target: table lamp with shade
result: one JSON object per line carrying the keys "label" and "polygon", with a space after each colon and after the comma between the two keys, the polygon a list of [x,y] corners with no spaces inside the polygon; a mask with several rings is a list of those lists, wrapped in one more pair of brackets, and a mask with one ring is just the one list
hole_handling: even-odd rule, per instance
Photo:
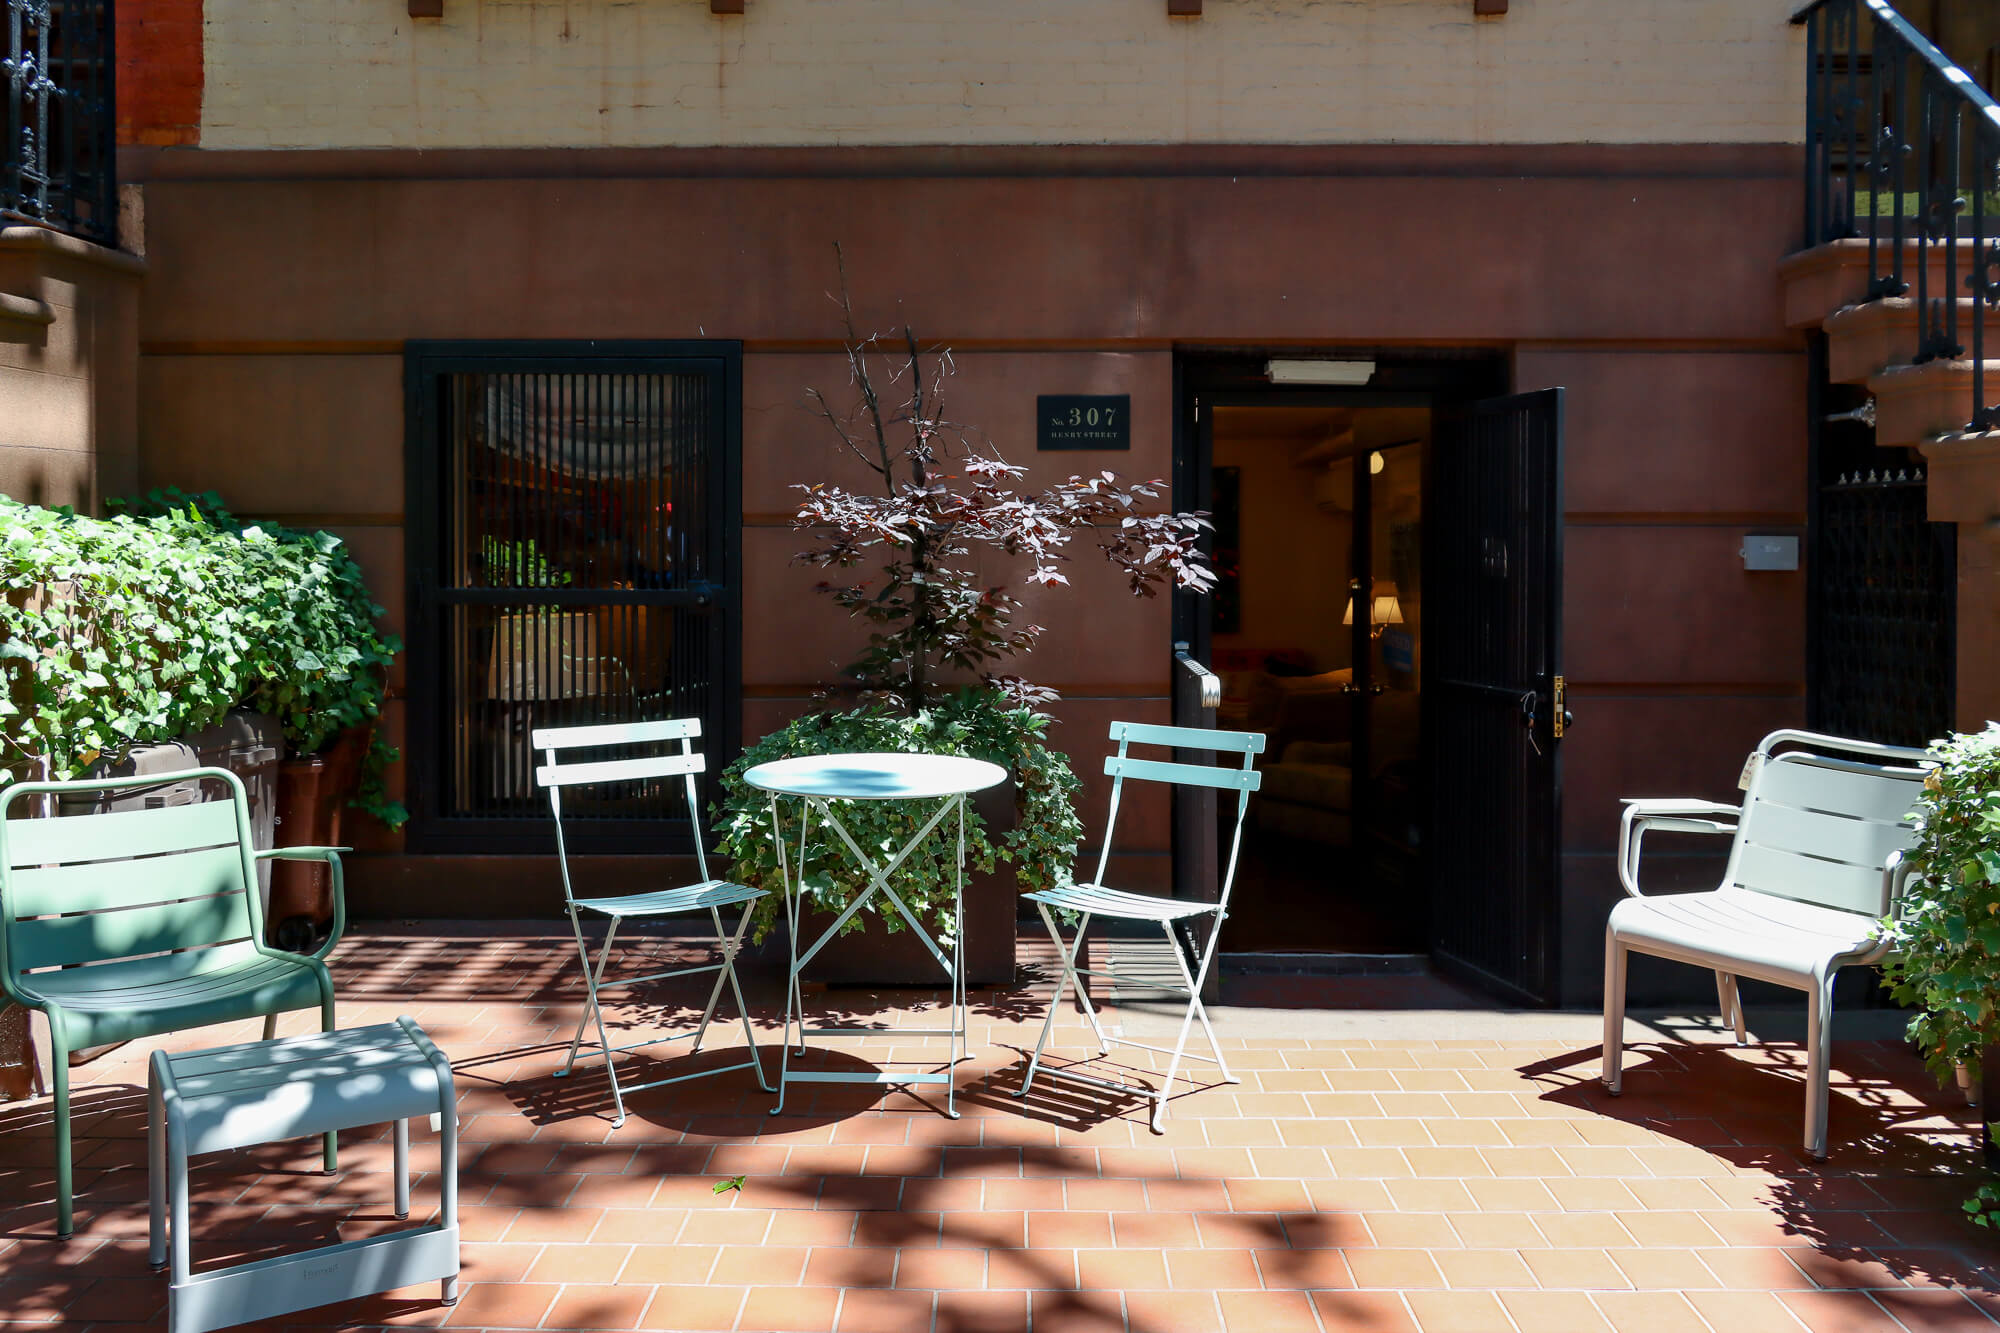
{"label": "table lamp with shade", "polygon": [[[1404,623],[1395,583],[1390,580],[1375,580],[1372,589],[1370,615],[1370,638],[1379,638],[1388,625]],[[1342,624],[1351,626],[1354,622],[1354,596],[1351,590]]]}

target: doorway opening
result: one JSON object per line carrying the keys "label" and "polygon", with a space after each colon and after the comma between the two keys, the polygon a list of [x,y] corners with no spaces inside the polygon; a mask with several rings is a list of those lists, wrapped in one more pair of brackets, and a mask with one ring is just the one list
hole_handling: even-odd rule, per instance
{"label": "doorway opening", "polygon": [[1308,950],[1407,955],[1425,948],[1427,921],[1420,881],[1423,476],[1433,427],[1430,405],[1328,402],[1217,403],[1209,428],[1219,584],[1211,610],[1209,664],[1224,680],[1218,727],[1265,733],[1264,781],[1246,830],[1223,948],[1232,954]]}
{"label": "doorway opening", "polygon": [[[1507,364],[1488,352],[1386,351],[1341,354],[1373,365],[1353,388],[1272,383],[1271,353],[1184,357],[1176,499],[1214,514],[1217,593],[1177,602],[1175,632],[1223,681],[1211,725],[1267,735],[1221,947],[1228,956],[1318,955],[1320,967],[1395,970],[1392,959],[1433,957],[1449,971],[1517,993],[1542,992],[1556,892],[1554,814],[1558,808],[1561,681],[1559,658],[1560,395],[1505,399]],[[1202,879],[1187,831],[1216,817],[1176,811],[1176,861],[1190,886]],[[1486,810],[1485,788],[1508,795],[1508,810]],[[1460,854],[1482,842],[1490,872]],[[1476,754],[1439,737],[1443,731],[1463,731]],[[1218,827],[1211,845],[1226,859],[1229,829]],[[1489,922],[1475,899],[1508,909]]]}

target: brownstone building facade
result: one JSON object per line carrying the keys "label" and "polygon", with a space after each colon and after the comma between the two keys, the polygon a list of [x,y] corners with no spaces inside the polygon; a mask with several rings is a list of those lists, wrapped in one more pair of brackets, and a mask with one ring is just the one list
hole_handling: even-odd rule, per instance
{"label": "brownstone building facade", "polygon": [[[1056,741],[1090,777],[1111,719],[1168,720],[1181,639],[1225,667],[1238,714],[1323,747],[1373,735],[1377,767],[1301,749],[1286,863],[1266,891],[1312,898],[1312,847],[1358,859],[1336,917],[1424,880],[1376,879],[1441,835],[1381,791],[1427,782],[1452,748],[1390,721],[1400,691],[1419,717],[1430,527],[1448,423],[1473,400],[1563,388],[1560,488],[1547,496],[1562,556],[1550,616],[1574,727],[1561,740],[1560,820],[1532,998],[1587,1003],[1595,993],[1620,796],[1727,792],[1760,735],[1807,722],[1807,569],[1747,569],[1745,538],[1807,535],[1809,358],[1775,275],[1800,238],[1805,49],[1787,0],[1525,0],[1481,18],[1469,0],[1218,0],[1178,18],[1159,0],[976,7],[893,0],[752,0],[733,16],[684,0],[635,6],[446,0],[439,18],[356,0],[291,12],[210,0],[128,8],[121,18],[120,165],[147,271],[137,308],[134,479],[222,493],[239,512],[336,531],[370,569],[390,623],[412,642],[386,718],[415,818],[405,834],[365,829],[349,882],[362,913],[526,915],[556,904],[548,858],[466,820],[502,809],[490,748],[588,695],[604,658],[629,675],[662,617],[700,615],[704,647],[672,679],[701,684],[719,745],[755,737],[810,705],[862,638],[794,563],[794,484],[858,478],[802,404],[805,388],[844,386],[832,258],[839,243],[863,329],[914,330],[954,354],[949,410],[1041,476],[1102,468],[1173,481],[1183,502],[1233,498],[1243,560],[1228,606],[1136,599],[1081,565],[1071,589],[1030,599],[1048,632],[1025,672],[1061,690]],[[572,684],[544,690],[507,665],[509,612],[467,596],[448,567],[528,536],[459,522],[464,440],[513,458],[496,423],[518,376],[676,375],[701,388],[704,564],[622,556],[601,616],[568,610],[556,649]],[[1039,404],[1055,394],[1129,401],[1129,448],[1039,451]],[[1173,890],[1173,822],[1157,806],[1122,859],[1126,881]],[[1435,927],[1405,922],[1350,939],[1334,921],[1306,946],[1421,953]],[[1318,679],[1354,720],[1314,733],[1284,676]],[[1323,784],[1371,785],[1395,854],[1368,860],[1365,808]],[[637,463],[589,464],[596,531]],[[556,525],[506,559],[567,559]],[[1250,495],[1316,497],[1285,518]],[[548,470],[512,482],[546,497],[562,490]],[[1287,723],[1257,692],[1286,692]]]}

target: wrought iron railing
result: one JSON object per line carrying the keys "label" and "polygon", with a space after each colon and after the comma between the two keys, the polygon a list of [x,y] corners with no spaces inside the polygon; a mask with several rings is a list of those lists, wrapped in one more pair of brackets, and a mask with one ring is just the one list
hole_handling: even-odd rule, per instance
{"label": "wrought iron railing", "polygon": [[1990,312],[2000,301],[2000,106],[1886,0],[1815,0],[1792,17],[1808,31],[1806,194],[1806,242],[1809,247],[1846,238],[1868,239],[1870,299],[1913,296],[1921,320],[1916,362],[1970,358],[1973,409],[1970,430],[2000,428],[2000,409],[1988,405],[1985,358]]}
{"label": "wrought iron railing", "polygon": [[0,135],[0,224],[22,221],[45,225],[107,245],[116,244],[113,0],[0,0]]}

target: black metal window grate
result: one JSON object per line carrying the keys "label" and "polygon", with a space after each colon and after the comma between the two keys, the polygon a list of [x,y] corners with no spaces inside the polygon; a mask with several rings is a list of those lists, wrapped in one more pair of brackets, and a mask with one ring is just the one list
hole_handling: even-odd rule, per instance
{"label": "black metal window grate", "polygon": [[[721,359],[680,365],[649,358],[455,358],[430,369],[418,353],[420,485],[434,527],[414,535],[413,589],[421,623],[412,623],[412,700],[424,699],[412,728],[417,838],[453,833],[476,845],[545,836],[548,805],[533,781],[535,728],[686,717],[704,720],[703,749],[721,766],[731,742],[735,689],[728,619],[732,531],[723,474],[733,471],[730,378]],[[683,791],[677,781],[580,789],[564,802],[586,841],[624,845],[689,836]]]}
{"label": "black metal window grate", "polygon": [[1955,713],[1957,539],[1955,525],[1928,520],[1925,460],[1914,450],[1876,445],[1872,404],[1861,387],[1828,383],[1824,338],[1814,338],[1809,347],[1814,492],[1811,497],[1808,722],[1815,730],[1891,744],[1922,745],[1951,731]]}
{"label": "black metal window grate", "polygon": [[0,222],[22,221],[49,226],[108,246],[116,243],[114,48],[112,0],[0,0],[5,29],[0,31]]}
{"label": "black metal window grate", "polygon": [[1922,745],[1952,729],[1954,708],[1956,538],[1954,525],[1928,522],[1923,468],[1910,451],[1882,449],[1876,466],[1838,471],[1820,487],[1816,562],[1820,606],[1811,712],[1815,729],[1886,743]]}

